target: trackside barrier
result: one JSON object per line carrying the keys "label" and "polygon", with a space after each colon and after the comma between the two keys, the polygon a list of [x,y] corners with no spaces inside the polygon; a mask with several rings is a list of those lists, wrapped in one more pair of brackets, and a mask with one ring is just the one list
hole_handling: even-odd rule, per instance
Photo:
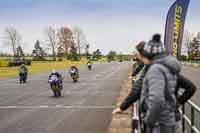
{"label": "trackside barrier", "polygon": [[[189,128],[190,132],[188,133],[196,133],[200,133],[200,107],[199,107],[194,103],[190,100],[185,104],[189,105],[189,108],[187,109],[190,109],[189,112],[190,110],[189,117],[186,113],[186,107],[184,104],[182,107],[181,111],[180,111],[182,115],[182,133],[187,133],[189,132],[185,132],[189,130],[186,130],[186,124],[188,125],[190,129]],[[136,106],[136,104],[133,104],[132,109],[133,107],[132,114],[132,122],[135,122],[133,123],[135,124],[132,123],[132,133],[137,133],[137,131],[139,127],[136,123],[138,123],[138,115],[139,114],[133,113],[137,111]],[[198,125],[199,127],[196,126]]]}
{"label": "trackside barrier", "polygon": [[189,128],[190,132],[191,133],[200,133],[200,130],[196,125],[200,126],[200,119],[199,121],[200,115],[199,117],[200,113],[200,106],[199,108],[196,104],[189,100],[186,104],[188,104],[190,108],[190,116],[187,115],[185,111],[186,111],[186,107],[185,104],[182,108],[182,112],[181,110],[182,116],[182,133],[186,133],[186,126],[185,124],[187,123],[189,125],[190,129]]}
{"label": "trackside barrier", "polygon": [[131,118],[132,122],[131,123],[132,133],[138,133],[139,127],[139,116],[137,108],[137,103],[134,103],[132,106],[132,112],[131,110],[132,114],[131,112]]}

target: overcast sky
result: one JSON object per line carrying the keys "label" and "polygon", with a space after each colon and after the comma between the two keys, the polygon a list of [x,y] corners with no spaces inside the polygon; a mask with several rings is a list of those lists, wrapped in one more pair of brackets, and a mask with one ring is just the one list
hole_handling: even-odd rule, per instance
{"label": "overcast sky", "polygon": [[[174,0],[104,0],[0,0],[0,52],[10,52],[10,47],[3,46],[4,41],[3,38],[5,35],[4,31],[7,26],[13,26],[21,33],[24,45],[23,47],[26,52],[32,50],[34,44],[37,39],[41,41],[45,41],[44,29],[49,26],[57,28],[61,26],[70,26],[68,27],[78,26],[82,28],[86,35],[89,42],[92,46],[92,49],[100,48],[105,53],[110,50],[114,50],[128,53],[132,52],[133,44],[141,40],[148,40],[154,32],[164,34],[164,29],[167,11]],[[200,19],[199,15],[200,9],[200,0],[191,0],[191,1],[185,27],[191,32],[195,32],[200,31]]]}

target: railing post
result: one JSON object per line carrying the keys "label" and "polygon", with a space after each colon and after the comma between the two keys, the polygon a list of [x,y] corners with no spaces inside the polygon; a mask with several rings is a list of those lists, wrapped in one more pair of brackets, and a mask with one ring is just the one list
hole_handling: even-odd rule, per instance
{"label": "railing post", "polygon": [[195,111],[193,106],[191,104],[191,133],[195,133],[193,129],[193,128],[195,125]]}
{"label": "railing post", "polygon": [[132,133],[138,133],[139,125],[139,117],[137,111],[136,107],[137,108],[136,106],[138,105],[136,103],[132,105],[132,120],[131,118],[132,122],[131,121],[132,125],[131,123],[132,127]]}
{"label": "railing post", "polygon": [[182,133],[185,133],[185,121],[184,117],[185,113],[185,104],[183,104],[182,109]]}

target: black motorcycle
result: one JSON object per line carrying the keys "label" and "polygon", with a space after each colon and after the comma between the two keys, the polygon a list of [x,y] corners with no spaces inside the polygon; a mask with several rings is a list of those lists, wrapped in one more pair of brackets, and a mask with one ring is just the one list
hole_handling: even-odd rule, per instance
{"label": "black motorcycle", "polygon": [[19,73],[19,76],[20,84],[28,82],[27,81],[27,73],[25,72],[21,73]]}
{"label": "black motorcycle", "polygon": [[78,80],[79,76],[77,71],[73,69],[71,70],[70,71],[70,75],[73,81],[74,82],[78,82]]}
{"label": "black motorcycle", "polygon": [[92,69],[92,64],[88,63],[87,66],[88,66],[88,70],[91,71]]}

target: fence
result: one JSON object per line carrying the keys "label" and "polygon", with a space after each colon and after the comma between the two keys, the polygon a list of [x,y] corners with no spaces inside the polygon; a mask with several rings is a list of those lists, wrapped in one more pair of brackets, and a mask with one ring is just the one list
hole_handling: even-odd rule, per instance
{"label": "fence", "polygon": [[[199,107],[191,101],[189,100],[186,104],[191,108],[186,108],[186,105],[182,106],[181,115],[182,113],[182,133],[200,133],[200,107]],[[132,125],[132,133],[135,133],[136,132],[135,129],[138,129],[138,125],[137,127],[133,126],[133,123]],[[135,110],[136,112],[136,109],[135,109],[131,111],[133,115]],[[133,108],[135,108],[136,105],[137,104],[133,104]],[[187,128],[186,130],[186,123],[189,127],[189,129]],[[189,109],[189,112],[186,113],[186,109]],[[130,116],[133,118],[134,115]],[[139,121],[135,121],[133,122],[137,122]],[[189,116],[187,115],[188,113],[189,115]]]}
{"label": "fence", "polygon": [[[185,133],[186,131],[186,124],[188,124],[190,132],[191,133],[200,133],[200,128],[199,130],[200,124],[200,107],[199,107],[191,101],[188,101],[186,104],[188,104],[190,108],[187,108],[187,109],[191,109],[190,110],[189,116],[187,115],[188,113],[186,113],[186,106],[185,105],[182,107],[182,111],[181,112],[183,116],[182,123],[182,133]],[[187,129],[188,131],[188,128]]]}

